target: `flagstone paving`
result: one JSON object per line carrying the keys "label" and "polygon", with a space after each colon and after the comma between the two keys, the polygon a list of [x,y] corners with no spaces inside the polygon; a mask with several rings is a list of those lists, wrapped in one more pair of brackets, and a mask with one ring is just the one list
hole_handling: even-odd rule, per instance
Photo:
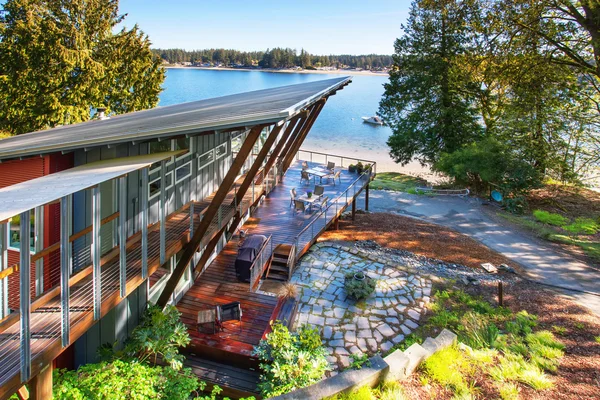
{"label": "flagstone paving", "polygon": [[[360,356],[366,353],[370,355],[379,352],[384,353],[400,342],[417,327],[424,307],[431,293],[431,281],[388,259],[371,257],[366,254],[332,242],[324,242],[315,245],[301,260],[291,280],[298,286],[300,298],[295,327],[307,323],[318,327],[321,331],[324,344],[329,350],[329,362],[343,368],[347,367],[351,362],[350,355]],[[377,281],[375,292],[361,303],[347,297],[344,288],[344,277],[346,273],[359,271]]]}

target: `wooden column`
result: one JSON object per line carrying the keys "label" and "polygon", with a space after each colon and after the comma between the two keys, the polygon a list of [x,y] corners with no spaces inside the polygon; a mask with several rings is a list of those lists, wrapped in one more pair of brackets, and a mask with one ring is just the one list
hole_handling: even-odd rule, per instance
{"label": "wooden column", "polygon": [[45,400],[52,399],[53,373],[53,367],[51,361],[39,374],[32,378],[29,384],[29,400]]}
{"label": "wooden column", "polygon": [[301,132],[296,139],[292,145],[285,159],[283,164],[282,171],[285,173],[291,164],[293,160],[301,145],[305,139],[313,125],[316,119],[324,106],[326,99],[322,99],[318,102],[317,102],[315,107],[312,111],[308,119],[304,125]]}
{"label": "wooden column", "polygon": [[313,110],[315,106],[311,106],[310,110],[305,110],[298,116],[300,117],[293,131],[290,135],[284,147],[281,151],[279,156],[279,160],[283,162],[287,157],[292,146],[298,136],[302,130],[303,126],[305,125],[307,121],[311,111]]}
{"label": "wooden column", "polygon": [[265,165],[264,170],[266,173],[270,171],[282,151],[283,147],[287,142],[295,128],[297,126],[303,122],[302,118],[305,113],[300,113],[294,117],[290,120],[285,131],[284,132],[282,137],[276,145],[271,154],[268,160]]}
{"label": "wooden column", "polygon": [[164,288],[157,302],[160,307],[164,307],[168,302],[177,285],[194,255],[213,219],[217,214],[228,193],[235,181],[235,179],[259,137],[264,125],[258,125],[251,129],[245,141],[207,209],[204,214],[190,241],[185,247],[179,261]]}

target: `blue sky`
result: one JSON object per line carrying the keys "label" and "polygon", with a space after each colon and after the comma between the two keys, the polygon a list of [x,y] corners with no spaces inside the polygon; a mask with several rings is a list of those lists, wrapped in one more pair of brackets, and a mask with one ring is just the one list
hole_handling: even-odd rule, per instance
{"label": "blue sky", "polygon": [[345,1],[335,0],[270,1],[264,0],[234,1],[170,0],[120,0],[120,12],[129,14],[124,25],[131,26],[136,22],[149,35],[154,47],[194,49],[215,48],[231,48],[241,50],[263,50],[274,47],[304,48],[314,54],[365,54],[370,53],[393,54],[393,41],[401,34],[400,25],[406,21],[410,0],[382,0],[377,2],[349,0]]}

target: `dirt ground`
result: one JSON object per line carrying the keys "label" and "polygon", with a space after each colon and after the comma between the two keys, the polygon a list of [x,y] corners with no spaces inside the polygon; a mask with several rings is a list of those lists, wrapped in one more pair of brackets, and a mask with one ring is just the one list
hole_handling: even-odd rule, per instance
{"label": "dirt ground", "polygon": [[346,241],[367,240],[374,240],[381,246],[405,250],[431,258],[472,267],[479,267],[481,263],[489,262],[495,265],[504,263],[518,269],[514,262],[465,235],[459,233],[449,228],[421,221],[413,218],[384,213],[357,213],[354,221],[348,218],[340,220],[339,230],[331,230],[322,235],[320,240],[342,240]]}
{"label": "dirt ground", "polygon": [[[525,282],[508,285],[505,289],[505,306],[516,312],[525,310],[538,316],[538,327],[553,331],[555,326],[566,328],[564,334],[556,336],[566,345],[565,354],[556,373],[552,375],[556,387],[547,391],[537,392],[524,385],[520,386],[522,399],[600,399],[600,344],[594,338],[600,336],[600,318],[567,298],[537,284]],[[450,229],[401,216],[375,213],[376,214],[357,214],[354,222],[348,220],[340,222],[340,230],[328,232],[322,237],[329,240],[373,240],[382,246],[406,250],[429,257],[474,267],[478,267],[481,262],[491,262],[497,264],[508,261],[504,257],[473,240]],[[408,397],[414,399],[449,399],[453,396],[448,390],[432,385],[423,387],[416,373],[410,380],[402,382],[406,389]],[[461,288],[471,293],[481,295],[493,304],[497,303],[496,286],[476,285]],[[491,387],[491,382],[483,378],[478,384],[483,388],[479,398],[488,398],[495,392]]]}
{"label": "dirt ground", "polygon": [[600,193],[584,188],[574,187],[559,185],[545,185],[543,188],[534,190],[528,195],[529,208],[532,210],[540,209],[551,212],[560,214],[571,219],[579,217],[586,217],[595,219],[600,217]]}

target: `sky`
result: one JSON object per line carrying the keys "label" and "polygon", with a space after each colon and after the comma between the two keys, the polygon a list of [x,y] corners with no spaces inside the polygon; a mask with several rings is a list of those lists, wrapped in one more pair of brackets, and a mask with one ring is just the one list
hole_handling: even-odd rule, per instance
{"label": "sky", "polygon": [[242,1],[232,0],[211,1],[195,0],[120,0],[120,12],[128,14],[124,24],[129,27],[136,23],[149,35],[153,48],[182,48],[187,50],[213,48],[224,48],[246,51],[280,47],[287,47],[299,50],[303,48],[313,54],[392,54],[394,40],[401,34],[401,26],[407,19],[410,0],[380,0],[376,2],[351,0],[305,0],[297,1],[281,0],[277,1],[259,0]]}

